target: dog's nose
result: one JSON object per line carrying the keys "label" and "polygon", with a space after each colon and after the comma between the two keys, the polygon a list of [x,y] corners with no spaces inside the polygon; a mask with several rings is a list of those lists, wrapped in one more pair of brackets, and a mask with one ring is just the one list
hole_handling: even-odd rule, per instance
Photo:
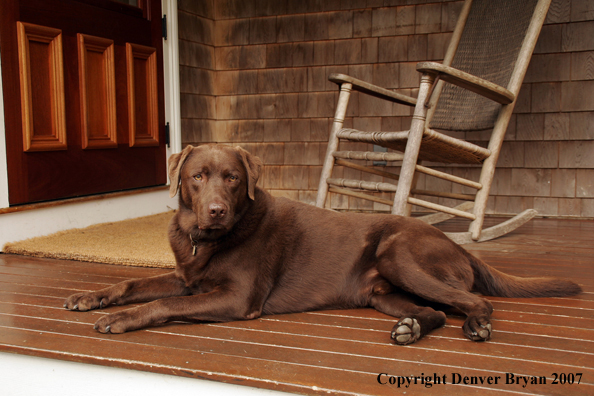
{"label": "dog's nose", "polygon": [[227,206],[221,203],[211,203],[209,206],[209,213],[210,215],[213,219],[220,218],[224,217],[227,212]]}

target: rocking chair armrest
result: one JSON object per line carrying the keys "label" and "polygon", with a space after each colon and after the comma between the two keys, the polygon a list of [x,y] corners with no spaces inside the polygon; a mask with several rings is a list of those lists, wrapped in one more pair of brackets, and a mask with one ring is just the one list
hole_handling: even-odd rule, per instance
{"label": "rocking chair armrest", "polygon": [[445,81],[461,87],[476,93],[494,101],[505,105],[513,102],[515,98],[514,94],[505,88],[486,80],[473,75],[439,63],[433,62],[421,62],[417,64],[416,70],[420,72],[434,75]]}
{"label": "rocking chair armrest", "polygon": [[382,99],[388,100],[393,102],[410,106],[415,106],[417,101],[415,98],[392,91],[343,74],[333,73],[330,74],[328,79],[333,82],[340,85],[344,83],[348,83],[352,84],[353,89]]}

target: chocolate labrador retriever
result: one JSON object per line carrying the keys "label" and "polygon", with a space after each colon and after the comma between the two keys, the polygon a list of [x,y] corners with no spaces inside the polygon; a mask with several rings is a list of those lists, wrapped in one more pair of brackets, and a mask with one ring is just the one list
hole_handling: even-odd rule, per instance
{"label": "chocolate labrador retriever", "polygon": [[491,334],[490,316],[493,309],[489,301],[472,293],[506,297],[531,297],[564,296],[580,293],[581,288],[573,282],[551,278],[517,278],[497,271],[449,240],[441,231],[416,219],[385,214],[340,213],[281,198],[275,198],[256,186],[262,162],[244,150],[225,146],[206,145],[187,148],[169,158],[170,193],[172,197],[179,192],[179,209],[169,224],[169,238],[177,263],[175,272],[144,279],[128,280],[102,290],[71,295],[64,304],[67,309],[83,311],[114,305],[153,301],[141,306],[100,317],[94,328],[102,333],[121,333],[173,321],[216,322],[253,319],[265,314],[277,314],[315,310],[369,307],[400,319],[392,330],[391,336],[395,343],[402,345],[413,343],[434,329],[445,324],[446,314],[428,306],[432,303],[456,308],[468,316],[462,328],[465,336],[475,341],[488,340]]}

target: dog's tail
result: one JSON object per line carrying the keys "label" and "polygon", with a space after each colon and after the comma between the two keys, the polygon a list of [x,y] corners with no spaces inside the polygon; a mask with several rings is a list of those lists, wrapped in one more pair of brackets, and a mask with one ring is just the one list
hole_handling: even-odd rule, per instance
{"label": "dog's tail", "polygon": [[476,257],[470,256],[475,277],[474,284],[474,289],[480,293],[488,296],[507,297],[529,298],[534,297],[558,297],[574,295],[582,292],[581,286],[571,281],[563,279],[551,277],[535,277],[525,278],[509,275],[501,272],[491,267]]}

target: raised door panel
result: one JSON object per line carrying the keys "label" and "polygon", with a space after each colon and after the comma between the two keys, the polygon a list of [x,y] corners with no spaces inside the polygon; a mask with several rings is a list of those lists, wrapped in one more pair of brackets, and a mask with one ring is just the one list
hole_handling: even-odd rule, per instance
{"label": "raised door panel", "polygon": [[128,91],[129,133],[130,143],[130,147],[159,146],[158,108],[156,48],[134,44],[126,43]]}
{"label": "raised door panel", "polygon": [[50,151],[67,149],[64,95],[64,83],[62,37],[62,30],[28,23],[17,22],[19,69],[19,74],[21,97],[21,109],[23,144],[23,151]]}
{"label": "raised door panel", "polygon": [[114,44],[113,40],[78,33],[79,73],[80,89],[82,149],[94,149],[117,148],[116,89],[115,84],[115,67]]}

